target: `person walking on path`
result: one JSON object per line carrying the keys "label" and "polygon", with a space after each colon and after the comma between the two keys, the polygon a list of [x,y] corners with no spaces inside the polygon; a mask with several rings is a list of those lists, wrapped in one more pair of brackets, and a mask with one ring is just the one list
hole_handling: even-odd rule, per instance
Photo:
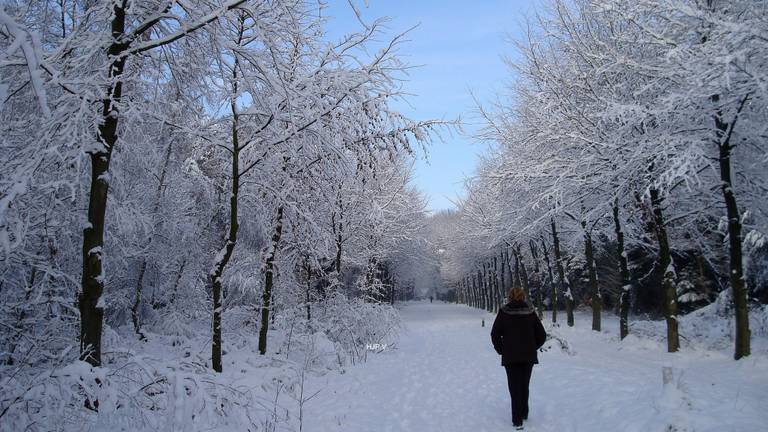
{"label": "person walking on path", "polygon": [[529,393],[529,384],[533,366],[538,363],[537,351],[544,343],[546,339],[546,332],[540,320],[534,311],[525,301],[525,294],[522,289],[517,287],[510,290],[508,296],[508,302],[499,310],[491,330],[491,338],[494,349],[501,357],[501,364],[505,367],[511,401],[513,425],[519,430],[523,430],[523,421],[528,419],[529,407],[528,403]]}

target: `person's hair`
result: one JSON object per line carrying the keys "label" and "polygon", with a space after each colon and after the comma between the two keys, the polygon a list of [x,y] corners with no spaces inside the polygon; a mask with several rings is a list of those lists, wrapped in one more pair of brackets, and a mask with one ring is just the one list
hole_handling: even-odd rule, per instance
{"label": "person's hair", "polygon": [[516,301],[523,301],[525,298],[525,293],[523,289],[518,287],[513,287],[515,288],[510,289],[508,293],[507,298],[509,302]]}

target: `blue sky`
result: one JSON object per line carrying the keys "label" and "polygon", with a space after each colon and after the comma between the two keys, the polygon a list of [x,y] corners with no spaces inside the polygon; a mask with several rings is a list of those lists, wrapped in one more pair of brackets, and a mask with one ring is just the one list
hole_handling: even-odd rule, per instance
{"label": "blue sky", "polygon": [[[451,119],[459,117],[464,121],[465,136],[444,134],[444,142],[436,142],[429,150],[428,159],[421,157],[417,163],[414,184],[429,197],[429,210],[453,208],[452,201],[463,191],[463,178],[473,174],[478,154],[485,151],[486,145],[475,142],[469,135],[476,131],[478,122],[474,115],[475,104],[469,91],[473,91],[481,102],[491,101],[511,79],[501,56],[514,56],[514,51],[507,39],[521,37],[527,16],[534,15],[539,0],[479,0],[469,1],[447,0],[369,0],[367,7],[363,0],[354,0],[366,22],[385,16],[390,18],[388,35],[393,36],[414,26],[419,25],[408,35],[409,42],[400,49],[401,57],[409,64],[422,66],[410,71],[404,90],[415,95],[408,99],[408,103],[397,103],[396,108],[415,119]],[[360,27],[346,0],[329,0],[325,14],[334,17],[328,25],[329,37],[340,35]]]}

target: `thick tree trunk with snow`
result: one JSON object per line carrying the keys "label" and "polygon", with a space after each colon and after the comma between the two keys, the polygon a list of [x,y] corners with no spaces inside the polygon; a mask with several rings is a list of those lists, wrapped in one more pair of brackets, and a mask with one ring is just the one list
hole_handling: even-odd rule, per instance
{"label": "thick tree trunk with snow", "polygon": [[629,334],[628,321],[628,317],[630,306],[631,283],[627,256],[625,249],[625,241],[621,223],[619,216],[619,209],[618,198],[615,198],[613,204],[613,214],[614,224],[617,242],[617,256],[619,263],[619,271],[621,279],[621,287],[619,299],[620,333],[620,338],[623,339]]}
{"label": "thick tree trunk with snow", "polygon": [[120,103],[122,92],[122,77],[126,59],[122,54],[127,48],[127,44],[121,40],[125,31],[126,13],[120,2],[114,2],[111,26],[112,42],[107,50],[110,60],[108,74],[111,83],[102,102],[101,122],[98,126],[98,149],[90,151],[91,175],[87,225],[83,232],[81,291],[78,296],[78,306],[81,317],[80,344],[80,358],[94,366],[101,366],[101,340],[104,310],[101,298],[104,288],[103,259],[104,231],[109,182],[109,168],[113,149],[118,139],[118,130],[119,114],[116,106]]}
{"label": "thick tree trunk with snow", "polygon": [[[735,313],[735,322],[736,328],[734,358],[737,360],[750,355],[751,349],[751,334],[749,326],[747,292],[743,271],[742,238],[742,232],[741,216],[739,211],[733,186],[731,170],[731,157],[733,147],[730,143],[731,134],[735,121],[728,123],[723,121],[720,113],[714,117],[717,133],[717,142],[719,153],[719,164],[722,196],[726,207],[728,226],[729,256],[729,282],[731,287]],[[746,97],[742,103],[742,107],[746,101]]]}
{"label": "thick tree trunk with snow", "polygon": [[662,285],[664,296],[664,312],[667,324],[668,352],[676,352],[679,348],[679,337],[677,315],[677,297],[675,279],[675,271],[673,263],[664,220],[662,205],[663,199],[656,188],[651,188],[650,193],[652,206],[654,217],[654,225],[659,245],[659,265],[663,272]]}
{"label": "thick tree trunk with snow", "polygon": [[597,331],[601,331],[601,322],[602,300],[597,277],[593,243],[591,233],[587,226],[586,220],[582,220],[581,225],[583,230],[585,245],[585,254],[590,292],[590,300],[592,311],[592,330]]}
{"label": "thick tree trunk with snow", "polygon": [[261,317],[258,346],[261,356],[266,353],[268,329],[269,327],[270,311],[274,282],[274,264],[280,240],[282,236],[283,220],[283,206],[277,208],[277,216],[269,250],[265,262],[265,277],[264,290],[262,298]]}
{"label": "thick tree trunk with snow", "polygon": [[566,279],[565,272],[562,260],[562,256],[560,248],[560,244],[557,230],[555,220],[551,218],[551,227],[553,239],[553,245],[555,258],[555,262],[561,289],[564,295],[566,308],[567,322],[568,326],[574,326],[573,303],[573,297],[568,283]]}

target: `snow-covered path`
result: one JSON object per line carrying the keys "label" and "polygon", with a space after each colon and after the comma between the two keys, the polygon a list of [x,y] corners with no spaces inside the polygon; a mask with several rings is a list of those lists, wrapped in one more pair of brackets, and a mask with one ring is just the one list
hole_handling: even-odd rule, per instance
{"label": "snow-covered path", "polygon": [[[736,363],[723,354],[711,352],[692,352],[669,355],[657,343],[633,338],[619,345],[614,329],[616,320],[606,317],[603,333],[591,332],[586,316],[577,316],[576,328],[559,327],[555,331],[571,343],[573,355],[554,348],[540,355],[541,364],[534,368],[531,386],[531,412],[526,431],[663,431],[672,423],[681,431],[758,431],[768,423],[765,405],[768,400],[768,362],[761,356]],[[315,432],[348,431],[353,432],[403,431],[424,432],[472,432],[512,430],[505,375],[498,356],[491,347],[489,333],[493,315],[466,306],[441,303],[415,302],[401,307],[405,327],[397,347],[380,354],[371,354],[365,364],[348,368],[344,375],[330,374],[312,383],[312,387],[323,390],[306,405],[304,431]],[[684,371],[681,381],[682,396],[666,404],[662,402],[661,368],[666,363]],[[486,319],[486,326],[481,328],[481,319]]]}

